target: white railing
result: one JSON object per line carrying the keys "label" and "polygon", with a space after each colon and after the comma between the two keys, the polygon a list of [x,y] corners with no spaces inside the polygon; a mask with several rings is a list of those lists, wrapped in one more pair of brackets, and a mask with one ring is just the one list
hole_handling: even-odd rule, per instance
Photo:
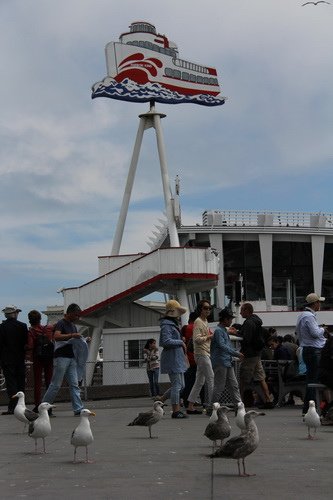
{"label": "white railing", "polygon": [[232,211],[210,210],[203,213],[202,218],[204,226],[273,226],[277,227],[281,226],[300,227],[312,227],[333,228],[333,214],[329,213],[301,212],[261,211]]}
{"label": "white railing", "polygon": [[[219,275],[219,259],[210,248],[169,248],[156,250],[124,265],[79,287],[63,289],[65,309],[72,302],[79,304],[82,310],[88,309],[97,304],[101,304],[105,301],[118,300],[123,296],[142,290],[142,297],[146,294],[144,288],[161,279],[165,280],[182,279],[186,289],[186,280],[197,279],[199,283],[202,278],[202,284],[201,288],[205,286],[205,279],[200,277],[206,275]],[[199,286],[198,282],[198,291],[201,291]]]}

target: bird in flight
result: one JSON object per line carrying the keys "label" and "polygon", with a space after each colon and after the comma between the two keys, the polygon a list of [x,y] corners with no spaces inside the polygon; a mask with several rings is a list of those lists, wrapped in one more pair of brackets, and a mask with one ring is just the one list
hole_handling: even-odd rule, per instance
{"label": "bird in flight", "polygon": [[309,1],[311,2],[307,2],[301,5],[304,6],[309,4],[318,5],[320,3],[330,4],[331,3],[323,0],[320,0],[316,2]]}

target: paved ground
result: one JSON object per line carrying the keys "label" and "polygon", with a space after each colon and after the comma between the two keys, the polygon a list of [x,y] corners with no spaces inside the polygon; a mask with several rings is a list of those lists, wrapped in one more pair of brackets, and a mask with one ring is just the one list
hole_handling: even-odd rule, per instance
{"label": "paved ground", "polygon": [[[24,426],[12,416],[0,416],[1,447],[0,466],[0,499],[24,498],[43,499],[55,499],[61,496],[65,499],[139,499],[174,499],[183,498],[203,500],[222,499],[286,499],[319,500],[332,498],[333,480],[332,468],[333,448],[333,427],[321,427],[318,432],[318,439],[313,441],[306,439],[307,429],[302,421],[300,407],[266,410],[266,416],[258,417],[257,422],[261,439],[259,447],[246,461],[248,471],[257,475],[241,479],[237,474],[237,461],[218,459],[213,462],[205,456],[211,452],[211,443],[202,435],[209,419],[204,415],[192,416],[185,420],[171,420],[170,407],[166,407],[166,415],[152,430],[157,439],[149,439],[147,428],[125,426],[139,413],[152,407],[149,398],[96,401],[85,404],[97,412],[91,423],[95,439],[89,450],[93,464],[72,464],[73,449],[69,442],[70,433],[79,421],[74,417],[68,403],[60,403],[55,410],[57,417],[51,420],[52,434],[47,440],[47,454],[34,454],[34,441],[22,432]],[[231,414],[232,435],[239,434]],[[84,450],[80,448],[78,456],[83,458]]]}

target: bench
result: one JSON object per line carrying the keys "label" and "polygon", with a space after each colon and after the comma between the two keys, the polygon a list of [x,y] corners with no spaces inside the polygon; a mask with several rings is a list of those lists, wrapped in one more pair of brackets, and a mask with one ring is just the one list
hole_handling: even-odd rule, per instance
{"label": "bench", "polygon": [[273,385],[276,384],[274,388],[277,394],[277,407],[283,406],[284,401],[284,397],[291,392],[297,392],[301,394],[302,400],[304,400],[306,389],[306,383],[305,376],[297,376],[289,379],[285,377],[288,366],[295,363],[294,361],[290,360],[261,360],[265,371],[268,378],[272,378]]}

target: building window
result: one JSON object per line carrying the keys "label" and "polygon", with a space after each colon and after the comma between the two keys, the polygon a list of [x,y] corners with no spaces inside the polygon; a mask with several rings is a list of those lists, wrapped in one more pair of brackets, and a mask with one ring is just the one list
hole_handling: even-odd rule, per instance
{"label": "building window", "polygon": [[228,300],[235,300],[235,283],[239,278],[240,273],[243,279],[244,300],[253,301],[265,300],[265,296],[261,263],[260,250],[258,241],[223,241],[224,268],[225,282],[225,292]]}
{"label": "building window", "polygon": [[306,295],[313,290],[313,280],[312,257],[311,242],[299,242],[273,241],[272,268],[272,305],[286,305],[292,310],[297,310],[303,308]]}
{"label": "building window", "polygon": [[140,368],[144,366],[143,351],[144,347],[147,341],[143,339],[137,340],[124,340],[124,368]]}

